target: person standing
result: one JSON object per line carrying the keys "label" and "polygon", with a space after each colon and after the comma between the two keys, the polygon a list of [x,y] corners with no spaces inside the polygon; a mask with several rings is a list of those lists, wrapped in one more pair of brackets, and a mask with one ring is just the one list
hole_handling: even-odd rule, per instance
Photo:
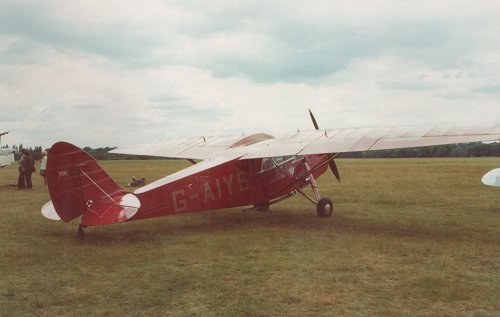
{"label": "person standing", "polygon": [[47,153],[46,151],[42,151],[41,155],[42,155],[40,166],[40,174],[42,177],[44,181],[44,185],[47,185],[46,167],[47,161]]}
{"label": "person standing", "polygon": [[20,190],[25,189],[26,185],[25,179],[24,164],[25,159],[26,161],[26,156],[23,148],[20,150],[21,156],[18,163],[19,163],[19,167],[18,168],[19,172],[18,181],[18,190]]}
{"label": "person standing", "polygon": [[[28,189],[32,189],[32,174],[35,170],[34,163],[34,161],[29,152],[27,149],[23,149],[21,150],[23,154],[20,160],[20,164],[23,170],[25,182],[25,187]],[[18,187],[19,189],[19,184]]]}

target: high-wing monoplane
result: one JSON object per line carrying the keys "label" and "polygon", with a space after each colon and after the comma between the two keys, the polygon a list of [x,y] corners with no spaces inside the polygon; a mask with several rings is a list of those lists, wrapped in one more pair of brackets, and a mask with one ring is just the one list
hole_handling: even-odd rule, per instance
{"label": "high-wing monoplane", "polygon": [[[279,138],[263,133],[241,136],[200,137],[117,148],[111,153],[155,156],[190,160],[193,165],[130,192],[124,190],[101,168],[93,157],[71,143],[59,142],[51,147],[46,171],[51,200],[41,208],[43,215],[50,219],[68,221],[81,217],[78,232],[79,237],[83,236],[83,227],[94,226],[155,217],[241,206],[251,209],[267,209],[270,205],[300,193],[315,205],[318,217],[329,217],[334,209],[331,199],[320,196],[316,179],[330,168],[336,179],[340,181],[340,174],[334,159],[342,153],[472,142],[500,140],[500,124],[484,128],[414,128],[374,128],[320,129],[314,117],[310,112],[315,130],[307,131],[295,131]],[[303,189],[311,186],[313,195],[308,195]]]}
{"label": "high-wing monoplane", "polygon": [[[9,148],[0,148],[0,168],[2,168],[9,165],[13,162],[14,162],[14,150]],[[0,133],[0,146],[1,144],[1,137],[10,132],[2,132],[4,133]]]}

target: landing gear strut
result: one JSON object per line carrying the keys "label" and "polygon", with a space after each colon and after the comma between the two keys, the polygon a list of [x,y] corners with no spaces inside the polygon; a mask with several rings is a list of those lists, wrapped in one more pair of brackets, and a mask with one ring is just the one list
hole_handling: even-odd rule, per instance
{"label": "landing gear strut", "polygon": [[[319,193],[317,184],[313,175],[314,174],[310,174],[309,179],[310,184],[316,199],[313,199],[306,195],[302,190],[297,190],[304,196],[316,205],[316,211],[318,216],[323,218],[332,216],[333,210],[333,202],[328,198],[321,198]],[[309,165],[306,160],[305,164],[306,171],[310,171]]]}

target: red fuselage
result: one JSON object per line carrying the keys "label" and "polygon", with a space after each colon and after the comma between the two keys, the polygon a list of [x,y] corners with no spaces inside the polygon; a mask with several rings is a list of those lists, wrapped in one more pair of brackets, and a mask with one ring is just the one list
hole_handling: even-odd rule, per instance
{"label": "red fuselage", "polygon": [[[129,220],[141,219],[182,213],[203,211],[241,206],[261,205],[284,196],[308,184],[308,176],[312,173],[314,177],[318,177],[326,171],[330,155],[310,155],[298,157],[287,157],[277,161],[277,159],[261,159],[235,160],[228,162],[144,191],[138,190],[134,193],[141,202],[141,206],[137,213]],[[309,168],[304,165],[307,160]]]}

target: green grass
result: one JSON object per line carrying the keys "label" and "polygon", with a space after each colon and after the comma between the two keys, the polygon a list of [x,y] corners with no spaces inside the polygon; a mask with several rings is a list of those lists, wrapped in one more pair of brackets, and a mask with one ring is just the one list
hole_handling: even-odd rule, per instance
{"label": "green grass", "polygon": [[[77,222],[67,224],[48,220],[41,216],[40,208],[49,198],[40,178],[34,174],[34,191],[18,191],[12,187],[0,187],[0,315],[5,316],[132,316],[141,315],[164,316],[500,316],[500,189],[483,186],[479,180],[485,172],[500,165],[500,158],[475,159],[341,159],[337,161],[344,181],[339,185],[330,174],[319,179],[320,192],[336,203],[335,215],[328,219],[316,218],[313,204],[298,196],[274,205],[269,212],[241,212],[236,209],[173,216],[86,229],[86,243],[76,241]],[[105,161],[100,164],[121,184],[126,184],[132,176],[145,176],[150,181],[189,164],[182,161]],[[14,183],[17,179],[16,165],[0,171],[0,183]]]}

